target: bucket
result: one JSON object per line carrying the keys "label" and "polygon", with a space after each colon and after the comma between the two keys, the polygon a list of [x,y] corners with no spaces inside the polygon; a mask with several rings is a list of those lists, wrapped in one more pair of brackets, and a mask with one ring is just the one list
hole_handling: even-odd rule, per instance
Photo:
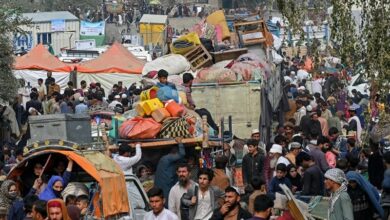
{"label": "bucket", "polygon": [[184,112],[184,108],[173,100],[168,100],[170,101],[166,102],[165,107],[168,112],[173,116],[171,117],[180,117],[182,116]]}

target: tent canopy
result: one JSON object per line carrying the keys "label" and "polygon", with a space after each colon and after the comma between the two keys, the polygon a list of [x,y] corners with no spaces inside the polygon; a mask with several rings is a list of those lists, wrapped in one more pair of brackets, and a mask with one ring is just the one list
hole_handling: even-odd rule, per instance
{"label": "tent canopy", "polygon": [[14,65],[14,69],[17,70],[33,69],[50,71],[55,72],[69,72],[72,70],[72,66],[66,64],[62,62],[48,51],[42,44],[39,44],[26,54],[20,57],[16,57]]}
{"label": "tent canopy", "polygon": [[82,63],[77,66],[77,71],[81,73],[118,73],[137,74],[141,74],[145,63],[144,61],[137,58],[121,44],[116,42],[105,52],[97,58],[93,60],[87,61]]}

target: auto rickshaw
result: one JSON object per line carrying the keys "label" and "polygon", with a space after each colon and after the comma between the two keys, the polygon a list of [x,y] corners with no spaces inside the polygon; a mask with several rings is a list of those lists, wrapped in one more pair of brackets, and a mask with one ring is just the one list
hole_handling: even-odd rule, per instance
{"label": "auto rickshaw", "polygon": [[[135,211],[135,207],[131,207],[133,203],[129,203],[129,195],[137,195],[137,206],[142,203],[145,210],[148,208],[146,194],[144,192],[128,192],[129,184],[129,177],[125,177],[121,169],[110,157],[98,150],[90,148],[81,150],[82,147],[73,142],[58,140],[47,140],[40,142],[36,142],[30,145],[25,148],[25,158],[9,172],[7,179],[11,179],[17,182],[20,189],[23,195],[30,190],[23,187],[26,176],[32,173],[33,167],[36,162],[44,164],[42,173],[49,174],[55,164],[61,160],[67,162],[69,159],[74,161],[70,183],[75,182],[80,182],[89,187],[89,195],[90,199],[89,210],[89,215],[95,219],[139,219],[139,211]],[[143,190],[138,180],[131,183],[131,191]]]}

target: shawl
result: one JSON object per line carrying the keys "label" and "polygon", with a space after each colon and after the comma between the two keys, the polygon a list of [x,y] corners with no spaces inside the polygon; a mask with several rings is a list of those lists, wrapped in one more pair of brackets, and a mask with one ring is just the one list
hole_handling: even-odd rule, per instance
{"label": "shawl", "polygon": [[5,180],[2,184],[0,188],[0,207],[5,209],[7,214],[8,212],[8,211],[13,202],[16,198],[12,198],[9,194],[9,189],[12,185],[16,185],[16,183],[14,181],[10,180]]}
{"label": "shawl", "polygon": [[361,188],[363,190],[366,192],[369,198],[371,203],[379,215],[383,218],[384,216],[384,211],[381,205],[380,204],[380,197],[378,192],[374,186],[366,180],[364,178],[362,175],[354,171],[349,171],[346,175],[346,176],[349,181],[352,180],[356,182]]}
{"label": "shawl", "polygon": [[52,199],[56,199],[57,197],[55,193],[54,194],[53,186],[57,181],[61,181],[64,186],[64,181],[62,177],[53,175],[50,179],[47,185],[47,186],[42,193],[39,194],[39,199],[47,201]]}

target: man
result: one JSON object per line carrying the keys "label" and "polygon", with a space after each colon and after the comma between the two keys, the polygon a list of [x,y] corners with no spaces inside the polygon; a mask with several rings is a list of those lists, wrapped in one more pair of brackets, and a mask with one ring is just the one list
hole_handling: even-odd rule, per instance
{"label": "man", "polygon": [[277,165],[281,163],[285,164],[287,167],[290,163],[290,161],[283,156],[283,147],[281,145],[277,144],[273,144],[271,148],[269,153],[272,158],[271,162],[272,161],[276,161],[275,165]]}
{"label": "man", "polygon": [[322,133],[323,134],[321,135],[326,137],[328,135],[328,131],[329,129],[327,120],[323,117],[322,116],[322,112],[321,110],[317,110],[318,121],[320,122],[321,129]]}
{"label": "man", "polygon": [[124,144],[120,145],[119,148],[119,155],[115,155],[113,158],[116,163],[121,167],[125,175],[132,175],[133,171],[132,167],[141,159],[142,153],[141,149],[141,145],[142,144],[138,143],[135,145],[136,151],[135,155],[131,157],[131,147]]}
{"label": "man", "polygon": [[344,113],[342,111],[338,111],[334,114],[336,115],[331,117],[328,119],[328,127],[330,128],[335,127],[333,128],[337,128],[338,131],[341,131],[342,127],[343,115]]}
{"label": "man", "polygon": [[76,105],[75,110],[75,114],[83,114],[88,113],[88,109],[89,111],[87,104],[85,102],[85,98],[81,96],[80,98],[79,96],[79,103],[80,104]]}
{"label": "man", "polygon": [[43,84],[43,79],[41,78],[38,79],[38,84],[37,88],[38,92],[38,97],[40,101],[44,101],[47,95],[47,89],[46,85]]}
{"label": "man", "polygon": [[236,190],[234,187],[228,186],[225,190],[225,197],[224,202],[221,208],[214,210],[213,214],[210,220],[223,220],[227,219],[236,220],[247,219],[251,217],[251,214],[240,206],[240,195],[237,188]]}
{"label": "man", "polygon": [[87,84],[85,80],[82,80],[80,83],[80,85],[81,87],[75,91],[78,93],[83,97],[85,97],[88,90],[87,89]]}
{"label": "man", "polygon": [[46,201],[42,200],[39,200],[34,202],[32,210],[32,219],[35,220],[43,220],[47,218]]}
{"label": "man", "polygon": [[329,130],[328,134],[328,138],[333,147],[332,149],[335,154],[340,156],[341,157],[345,157],[345,156],[347,153],[347,139],[344,137],[339,135],[339,131],[337,128],[333,127],[332,126]]}
{"label": "man", "polygon": [[347,130],[349,132],[355,132],[356,134],[357,144],[360,144],[361,142],[361,138],[362,128],[361,123],[359,118],[356,114],[356,110],[361,106],[354,104],[353,105],[349,107],[349,113],[351,117],[349,118],[348,122],[348,126],[344,126]]}
{"label": "man", "polygon": [[307,146],[307,150],[309,151],[309,155],[312,156],[316,164],[321,170],[324,174],[329,168],[329,166],[326,160],[325,155],[319,145],[318,147],[317,140],[319,136],[319,135],[318,131],[314,130],[315,131],[311,131],[309,144]]}
{"label": "man", "polygon": [[260,151],[259,151],[261,154],[265,155],[266,150],[266,146],[265,145],[261,140],[261,135],[259,129],[253,129],[251,132],[251,139],[253,139],[259,142],[258,146]]}
{"label": "man", "polygon": [[181,218],[182,216],[180,211],[181,209],[181,199],[184,193],[187,193],[189,189],[194,187],[198,184],[197,183],[191,180],[190,177],[190,168],[188,164],[182,163],[177,166],[176,171],[179,181],[172,187],[169,193],[168,204],[169,210],[171,211]]}
{"label": "man", "polygon": [[303,184],[302,195],[311,195],[309,196],[323,195],[323,174],[319,167],[317,166],[316,166],[315,162],[312,157],[308,154],[303,152],[302,157],[302,165],[305,170],[304,173],[302,182]]}
{"label": "man", "polygon": [[318,116],[317,112],[311,112],[309,117],[311,118],[308,120],[302,120],[300,126],[301,129],[306,137],[308,137],[312,131],[314,131],[319,134],[318,135],[322,134],[321,124],[318,119]]}
{"label": "man", "polygon": [[254,189],[253,193],[249,196],[248,209],[248,211],[252,214],[254,214],[254,202],[257,196],[261,195],[265,195],[267,194],[266,185],[265,181],[260,177],[256,176],[252,178],[252,180],[251,184],[253,189]]}
{"label": "man", "polygon": [[322,114],[321,112],[322,117],[326,119],[328,122],[329,125],[329,119],[333,117],[332,113],[331,112],[328,108],[328,106],[327,102],[322,102],[321,104],[321,108]]}
{"label": "man", "polygon": [[220,208],[219,203],[225,193],[218,188],[210,185],[213,178],[213,170],[206,168],[199,170],[198,177],[198,181],[199,187],[191,188],[188,192],[188,198],[183,198],[182,200],[185,205],[189,206],[189,220],[197,220],[210,219],[215,209]]}
{"label": "man", "polygon": [[291,142],[293,143],[290,143],[288,148],[289,152],[290,153],[287,153],[285,157],[291,164],[296,165],[296,158],[302,150],[302,147],[300,143],[296,142]]}
{"label": "man", "polygon": [[247,141],[248,149],[249,153],[245,155],[242,162],[242,167],[243,179],[244,185],[248,185],[254,175],[261,176],[263,176],[264,158],[265,160],[264,156],[258,153],[258,141],[251,139]]}
{"label": "man", "polygon": [[151,207],[152,211],[147,212],[144,218],[144,220],[179,220],[178,216],[169,210],[165,208],[164,207],[165,200],[162,189],[155,187],[154,187],[148,191],[148,195],[150,207]]}
{"label": "man", "polygon": [[268,220],[271,215],[274,204],[273,199],[270,198],[266,195],[260,195],[256,197],[254,203],[254,216],[247,220]]}
{"label": "man", "polygon": [[296,126],[299,126],[301,122],[301,119],[307,114],[306,112],[306,108],[303,104],[303,101],[301,100],[296,100],[296,107],[297,111],[294,115],[295,123]]}
{"label": "man", "polygon": [[229,185],[230,187],[230,180],[228,176],[226,174],[226,165],[228,161],[228,159],[227,157],[223,155],[224,156],[218,156],[215,160],[214,176],[213,181],[212,179],[211,185],[214,186],[218,187],[222,190],[226,189]]}
{"label": "man", "polygon": [[51,83],[48,88],[48,97],[51,97],[52,96],[54,92],[60,93],[61,90],[59,85],[57,84],[56,83],[54,78],[51,80],[50,81]]}
{"label": "man", "polygon": [[108,106],[109,109],[114,110],[115,106],[118,105],[118,104],[123,106],[121,102],[121,97],[120,95],[116,95],[115,94],[114,99]]}
{"label": "man", "polygon": [[31,100],[26,103],[26,110],[29,111],[31,107],[32,108],[36,109],[39,113],[43,114],[43,109],[42,104],[38,99],[38,94],[34,92],[33,91],[30,95]]}
{"label": "man", "polygon": [[330,220],[337,220],[341,219],[346,220],[354,220],[353,213],[353,209],[352,205],[351,200],[347,192],[347,186],[348,182],[345,175],[343,171],[337,168],[329,169],[325,174],[325,188],[331,192],[330,203],[329,201],[328,218]]}
{"label": "man", "polygon": [[127,89],[124,85],[123,87],[123,82],[122,81],[118,81],[118,92],[120,93],[124,93],[128,90]]}
{"label": "man", "polygon": [[47,72],[47,77],[45,81],[46,91],[49,91],[49,86],[52,85],[53,82],[55,82],[55,80],[52,76],[52,72],[50,71]]}
{"label": "man", "polygon": [[161,158],[158,163],[154,182],[155,186],[160,188],[163,190],[164,194],[164,198],[168,198],[169,192],[172,186],[176,185],[177,179],[176,173],[175,171],[177,162],[183,159],[185,155],[185,151],[184,146],[181,141],[182,141],[182,138],[176,138],[176,142],[178,143],[178,149],[176,146],[172,147],[170,153],[167,154],[162,157]]}
{"label": "man", "polygon": [[75,94],[74,87],[74,85],[72,81],[70,81],[67,83],[68,87],[66,88],[65,88],[64,92],[64,96],[67,100],[68,99]]}

